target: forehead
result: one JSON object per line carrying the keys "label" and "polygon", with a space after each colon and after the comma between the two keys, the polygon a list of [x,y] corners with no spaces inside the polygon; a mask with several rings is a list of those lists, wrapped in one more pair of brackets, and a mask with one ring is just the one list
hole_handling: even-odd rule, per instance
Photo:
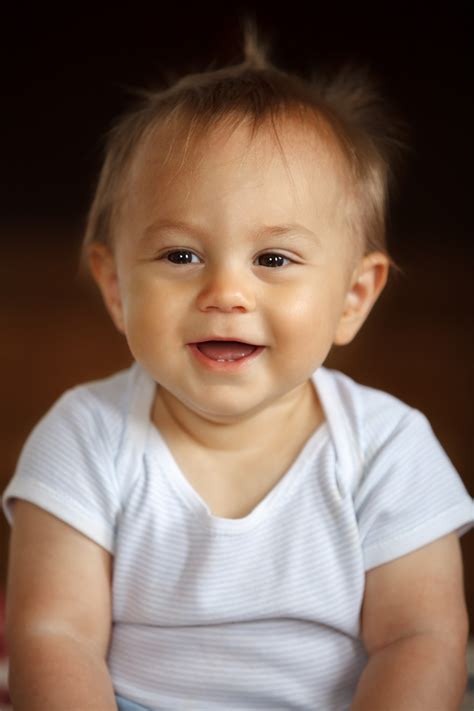
{"label": "forehead", "polygon": [[300,120],[290,116],[276,120],[268,119],[253,130],[249,120],[229,115],[216,124],[208,126],[197,123],[180,121],[172,125],[157,125],[137,148],[130,167],[129,177],[132,185],[137,180],[146,182],[156,180],[190,177],[221,167],[230,167],[237,173],[250,163],[276,165],[279,161],[294,168],[299,165],[303,169],[310,164],[313,168],[335,173],[343,179],[345,175],[342,153],[332,132],[325,122],[316,118]]}
{"label": "forehead", "polygon": [[322,223],[342,214],[342,203],[347,199],[347,177],[342,156],[328,127],[322,122],[303,122],[286,118],[275,123],[268,121],[253,131],[249,122],[244,120],[226,120],[205,130],[193,132],[189,125],[157,126],[140,144],[131,162],[126,189],[126,213],[132,213],[135,223],[154,217],[174,219],[186,212],[199,219],[199,212],[227,211],[231,220],[240,204],[250,220],[271,221],[314,217]]}

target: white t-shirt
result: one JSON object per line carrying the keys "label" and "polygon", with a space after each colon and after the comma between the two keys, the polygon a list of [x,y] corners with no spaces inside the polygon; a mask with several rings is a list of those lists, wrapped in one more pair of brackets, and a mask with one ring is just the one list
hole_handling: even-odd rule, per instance
{"label": "white t-shirt", "polygon": [[365,571],[407,553],[456,529],[460,535],[474,525],[474,504],[423,414],[388,394],[356,383],[341,372],[320,367],[312,377],[327,419],[308,440],[287,472],[250,514],[237,520],[215,517],[185,477],[150,417],[156,384],[136,362],[131,367],[108,378],[81,385],[66,392],[34,428],[21,453],[16,473],[3,495],[3,509],[11,524],[14,496],[31,501],[85,534],[114,555],[113,628],[108,663],[116,693],[156,711],[194,709],[209,711],[316,709],[335,711],[348,709],[367,657],[359,637]]}

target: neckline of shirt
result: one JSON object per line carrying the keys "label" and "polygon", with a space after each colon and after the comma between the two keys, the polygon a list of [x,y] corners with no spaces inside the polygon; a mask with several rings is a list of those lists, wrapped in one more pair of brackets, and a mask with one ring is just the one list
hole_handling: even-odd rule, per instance
{"label": "neckline of shirt", "polygon": [[311,380],[319,396],[325,419],[309,437],[286,472],[260,502],[246,516],[234,519],[213,515],[210,508],[194,488],[181,470],[165,440],[151,419],[151,408],[155,393],[156,383],[146,371],[137,363],[139,379],[147,392],[147,397],[142,399],[144,407],[141,416],[145,431],[144,454],[150,467],[156,467],[166,478],[175,493],[190,512],[200,520],[202,524],[216,531],[232,534],[243,532],[252,528],[275,510],[288,501],[299,480],[307,470],[308,460],[314,461],[315,454],[330,438],[332,428],[329,423],[333,416],[328,417],[328,410],[336,404],[326,401],[326,389],[320,386],[330,374],[322,366],[312,374]]}

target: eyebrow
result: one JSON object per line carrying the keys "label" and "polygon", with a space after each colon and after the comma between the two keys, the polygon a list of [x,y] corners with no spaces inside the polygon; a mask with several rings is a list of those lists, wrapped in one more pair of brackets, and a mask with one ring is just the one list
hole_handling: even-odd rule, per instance
{"label": "eyebrow", "polygon": [[[320,246],[322,245],[316,234],[304,226],[297,223],[287,223],[280,225],[267,225],[255,231],[254,235],[256,239],[262,239],[266,237],[271,237],[275,238],[282,237],[292,238],[303,237],[310,240]],[[191,224],[181,220],[174,220],[162,219],[154,222],[145,228],[141,241],[147,241],[152,238],[157,232],[167,230],[185,233],[193,233],[202,237],[206,237],[206,231],[196,225]]]}

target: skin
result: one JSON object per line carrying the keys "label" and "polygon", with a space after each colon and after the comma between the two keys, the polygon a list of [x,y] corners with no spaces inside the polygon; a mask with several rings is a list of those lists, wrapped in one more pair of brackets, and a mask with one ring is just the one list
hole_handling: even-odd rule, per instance
{"label": "skin", "polygon": [[[292,461],[287,442],[298,448],[304,428],[315,428],[323,413],[308,378],[323,362],[332,344],[348,344],[359,330],[386,282],[389,262],[383,254],[358,255],[344,217],[346,181],[338,163],[323,142],[288,123],[282,136],[286,166],[269,133],[260,133],[249,149],[248,134],[243,126],[230,135],[218,131],[196,146],[184,168],[170,162],[164,171],[159,162],[167,146],[166,137],[145,143],[133,164],[113,251],[97,243],[90,248],[90,265],[115,325],[126,337],[134,356],[160,385],[151,415],[157,425],[167,424],[166,434],[192,442],[213,461],[225,455],[226,466],[235,461],[251,477],[255,468],[246,464],[256,460],[262,472],[271,451]],[[116,710],[113,687],[106,663],[112,617],[112,555],[84,535],[27,501],[17,500],[11,541],[7,621],[10,656],[10,685],[15,711]],[[352,711],[458,710],[467,678],[464,661],[468,624],[464,598],[461,555],[457,535],[453,533],[367,572],[360,633],[370,658],[352,702]],[[266,345],[265,351],[242,372],[227,374],[204,371],[193,358],[186,344],[215,334]],[[297,222],[314,234],[307,239],[298,231],[281,238],[256,236],[263,226]],[[192,222],[196,227],[181,233],[146,231],[157,219]],[[169,249],[193,250],[192,265],[176,265],[159,258]],[[296,263],[273,268],[257,258],[267,252],[282,254]],[[145,232],[151,239],[139,243]]]}
{"label": "skin", "polygon": [[[349,343],[360,328],[387,281],[388,257],[378,252],[364,257],[358,254],[346,220],[347,180],[334,153],[319,136],[288,121],[280,132],[285,161],[268,129],[261,129],[251,143],[247,126],[241,124],[233,131],[216,129],[194,146],[183,166],[171,160],[164,169],[160,163],[167,139],[156,133],[138,152],[130,174],[127,200],[123,207],[113,250],[94,243],[89,252],[90,268],[117,329],[126,336],[132,354],[160,385],[152,418],[157,422],[160,411],[166,410],[176,426],[208,452],[244,452],[280,439],[290,420],[297,426],[309,416],[315,425],[323,414],[308,378],[323,363],[332,345]],[[217,336],[265,346],[263,353],[238,374],[208,372],[195,360],[187,344]],[[190,264],[172,264],[165,254],[178,249],[192,252]],[[263,235],[264,227],[294,223],[302,226],[279,236]],[[268,267],[268,253],[284,256],[283,266]],[[158,222],[186,222],[187,228],[159,227]]]}

